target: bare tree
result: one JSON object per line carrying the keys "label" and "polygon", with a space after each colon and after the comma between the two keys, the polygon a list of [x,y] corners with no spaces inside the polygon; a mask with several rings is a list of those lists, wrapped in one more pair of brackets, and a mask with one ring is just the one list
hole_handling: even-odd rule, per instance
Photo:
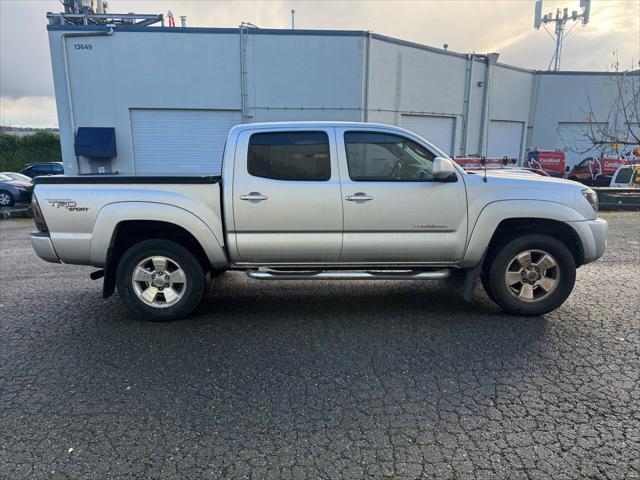
{"label": "bare tree", "polygon": [[614,94],[610,108],[604,112],[598,112],[593,107],[592,100],[588,92],[586,96],[588,111],[583,110],[587,119],[582,129],[582,141],[577,142],[573,139],[560,138],[567,149],[573,152],[581,154],[596,151],[602,156],[627,156],[640,145],[640,70],[626,71],[620,71],[619,63],[616,58],[612,73],[608,78]]}

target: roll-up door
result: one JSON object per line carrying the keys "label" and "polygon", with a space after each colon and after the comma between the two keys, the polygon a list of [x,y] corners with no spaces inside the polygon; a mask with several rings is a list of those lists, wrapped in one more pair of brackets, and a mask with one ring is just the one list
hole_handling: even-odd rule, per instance
{"label": "roll-up door", "polygon": [[454,150],[455,122],[455,117],[423,115],[411,115],[401,114],[400,126],[422,137],[443,151],[448,155],[452,155]]}
{"label": "roll-up door", "polygon": [[135,169],[137,175],[217,175],[221,173],[222,156],[225,140],[230,129],[241,122],[241,115],[239,111],[218,110],[172,110],[150,109],[130,109]]}
{"label": "roll-up door", "polygon": [[489,129],[487,149],[487,157],[501,157],[514,158],[519,161],[520,159],[524,126],[524,122],[513,121],[491,120],[489,125]]}

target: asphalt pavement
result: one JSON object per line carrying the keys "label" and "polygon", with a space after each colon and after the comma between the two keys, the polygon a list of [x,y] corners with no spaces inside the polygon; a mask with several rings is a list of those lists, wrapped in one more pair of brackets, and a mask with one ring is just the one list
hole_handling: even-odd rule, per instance
{"label": "asphalt pavement", "polygon": [[640,479],[640,213],[603,213],[610,223],[609,249],[602,260],[579,269],[575,291],[561,308],[543,317],[521,318],[503,314],[478,287],[476,303],[468,304],[442,283],[396,282],[252,281],[232,272],[214,280],[204,301],[192,317],[180,322],[153,324],[134,317],[116,297],[101,299],[101,282],[88,279],[92,268],[44,263],[33,254],[28,239],[32,219],[0,220],[0,479],[210,478],[445,479]]}

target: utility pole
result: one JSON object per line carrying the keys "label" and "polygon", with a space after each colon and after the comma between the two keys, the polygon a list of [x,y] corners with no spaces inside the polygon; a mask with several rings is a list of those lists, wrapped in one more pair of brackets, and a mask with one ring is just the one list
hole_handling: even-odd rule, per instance
{"label": "utility pole", "polygon": [[291,28],[292,30],[295,29],[295,9],[291,9],[290,14],[291,12]]}
{"label": "utility pole", "polygon": [[[542,16],[542,0],[536,0],[535,9],[534,27],[537,30],[542,26],[545,30],[555,42],[555,49],[549,65],[550,70],[552,62],[554,66],[553,71],[559,71],[560,69],[563,43],[566,38],[573,28],[568,31],[570,32],[565,33],[566,25],[569,20],[574,21],[580,20],[584,26],[589,22],[590,8],[591,0],[580,0],[581,14],[574,10],[569,15],[569,8],[562,9],[558,8],[554,17],[554,13],[549,13]],[[545,25],[549,23],[555,23],[555,38],[549,31]]]}

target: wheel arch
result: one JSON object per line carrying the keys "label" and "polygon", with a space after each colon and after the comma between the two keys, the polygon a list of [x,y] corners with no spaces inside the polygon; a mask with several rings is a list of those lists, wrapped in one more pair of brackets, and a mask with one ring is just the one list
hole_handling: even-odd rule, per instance
{"label": "wheel arch", "polygon": [[471,232],[462,265],[465,268],[472,268],[482,262],[486,262],[494,250],[501,244],[516,236],[528,233],[542,233],[547,234],[562,241],[572,253],[577,266],[582,265],[585,259],[584,247],[580,235],[569,223],[584,220],[578,212],[566,205],[548,201],[538,200],[519,200],[517,201],[501,201],[490,203],[482,210]]}
{"label": "wheel arch", "polygon": [[103,294],[105,298],[113,293],[115,286],[115,272],[120,258],[125,250],[139,241],[156,238],[176,241],[189,249],[196,257],[206,271],[227,269],[228,263],[225,252],[215,235],[201,219],[186,210],[170,205],[145,202],[121,202],[108,205],[102,209],[97,218],[93,231],[90,249],[91,264],[105,267]]}
{"label": "wheel arch", "polygon": [[551,219],[541,218],[521,218],[517,217],[502,220],[498,225],[489,243],[484,263],[490,262],[493,257],[500,246],[514,238],[528,234],[538,234],[547,235],[557,239],[563,243],[571,253],[577,267],[581,266],[584,262],[584,250],[580,238],[574,229],[565,222]]}

